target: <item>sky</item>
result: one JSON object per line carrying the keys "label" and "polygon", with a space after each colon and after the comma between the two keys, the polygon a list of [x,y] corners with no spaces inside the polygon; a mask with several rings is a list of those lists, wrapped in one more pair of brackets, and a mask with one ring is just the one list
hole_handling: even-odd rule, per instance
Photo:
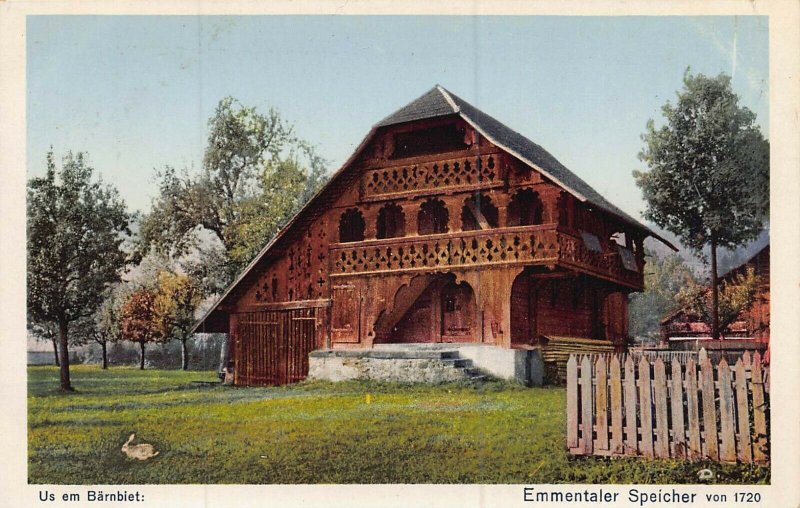
{"label": "sky", "polygon": [[207,122],[219,100],[228,95],[263,112],[273,107],[294,124],[297,135],[315,145],[333,172],[341,166],[375,123],[438,84],[536,142],[619,207],[639,219],[645,205],[630,173],[645,166],[636,158],[643,145],[640,137],[649,118],[659,120],[664,102],[674,100],[686,69],[707,75],[728,74],[741,103],[755,112],[763,133],[769,138],[768,18],[741,17],[350,16],[29,16],[27,23],[27,169],[29,176],[44,174],[46,153],[51,146],[58,157],[70,150],[88,152],[91,163],[105,181],[117,187],[130,208],[146,212],[157,190],[154,172],[165,165],[199,171],[207,134]]}

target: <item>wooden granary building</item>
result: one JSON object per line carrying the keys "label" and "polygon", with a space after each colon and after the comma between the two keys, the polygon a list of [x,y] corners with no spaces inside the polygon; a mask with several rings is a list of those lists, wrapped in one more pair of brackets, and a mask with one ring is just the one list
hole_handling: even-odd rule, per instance
{"label": "wooden granary building", "polygon": [[661,339],[660,348],[683,351],[697,351],[702,348],[710,352],[725,351],[733,361],[745,351],[760,351],[764,360],[769,361],[768,351],[770,335],[770,248],[768,241],[760,249],[745,262],[723,274],[719,278],[720,284],[731,283],[736,284],[738,277],[750,270],[759,278],[754,300],[750,307],[740,313],[737,318],[725,329],[721,331],[721,339],[712,341],[710,327],[697,315],[685,308],[678,309],[661,320]]}
{"label": "wooden granary building", "polygon": [[625,349],[628,332],[627,294],[643,289],[644,238],[655,234],[609,202],[539,146],[443,88],[438,86],[376,124],[347,162],[257,256],[195,327],[196,332],[224,332],[230,334],[230,370],[235,384],[283,384],[306,378],[311,351],[366,351],[390,344],[464,344],[504,350],[541,350],[546,361],[573,349],[608,351]]}

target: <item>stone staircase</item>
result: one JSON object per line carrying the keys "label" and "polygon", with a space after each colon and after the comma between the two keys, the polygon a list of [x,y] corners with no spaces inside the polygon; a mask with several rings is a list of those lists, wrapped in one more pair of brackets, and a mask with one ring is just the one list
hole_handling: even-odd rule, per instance
{"label": "stone staircase", "polygon": [[472,360],[460,356],[458,349],[447,344],[382,344],[366,350],[314,350],[309,356],[309,378],[335,381],[353,379],[366,379],[388,381],[436,383],[459,381],[482,382],[488,377],[474,366]]}

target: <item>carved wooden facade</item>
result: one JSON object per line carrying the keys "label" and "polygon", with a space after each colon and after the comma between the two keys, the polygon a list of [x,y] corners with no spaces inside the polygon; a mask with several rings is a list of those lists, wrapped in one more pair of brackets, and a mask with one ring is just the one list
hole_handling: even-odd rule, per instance
{"label": "carved wooden facade", "polygon": [[380,342],[478,342],[503,347],[537,347],[546,336],[592,339],[622,350],[627,336],[627,293],[643,289],[643,239],[652,233],[602,198],[538,146],[441,88],[437,87],[375,126],[356,152],[330,182],[261,253],[195,329],[230,332],[232,367],[239,384],[278,384],[302,378],[303,360],[296,360],[316,348],[369,348]]}

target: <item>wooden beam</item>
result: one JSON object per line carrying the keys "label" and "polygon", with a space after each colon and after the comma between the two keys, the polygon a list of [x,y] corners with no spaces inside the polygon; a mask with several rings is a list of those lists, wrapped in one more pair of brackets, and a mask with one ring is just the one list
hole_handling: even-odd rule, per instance
{"label": "wooden beam", "polygon": [[469,199],[465,202],[468,208],[476,219],[481,229],[482,230],[486,230],[491,228],[490,224],[478,208],[475,203],[472,199]]}

